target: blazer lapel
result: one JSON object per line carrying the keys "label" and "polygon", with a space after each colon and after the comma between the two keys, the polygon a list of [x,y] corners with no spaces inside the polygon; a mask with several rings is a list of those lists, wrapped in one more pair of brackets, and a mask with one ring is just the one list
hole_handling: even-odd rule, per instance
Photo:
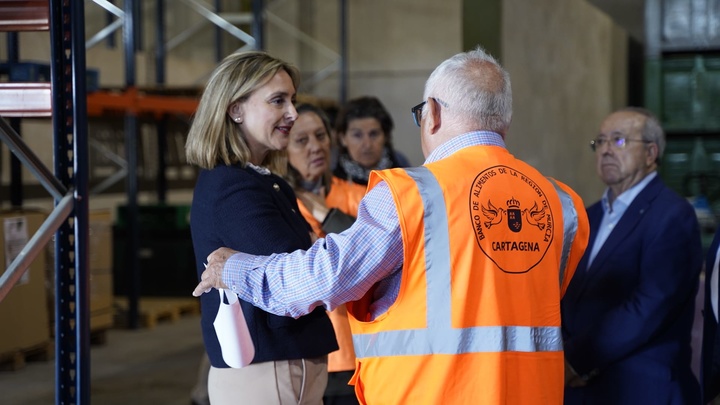
{"label": "blazer lapel", "polygon": [[652,202],[662,189],[663,185],[658,174],[635,198],[618,222],[598,252],[591,265],[588,268],[587,261],[591,250],[597,236],[597,231],[602,219],[604,213],[600,204],[598,204],[599,214],[589,212],[591,231],[587,254],[585,254],[576,273],[580,272],[584,272],[583,277],[580,281],[580,290],[577,297],[578,299],[587,286],[589,281],[596,277],[603,272],[604,265],[607,260],[616,250],[619,244],[623,243],[627,237],[640,223],[642,219],[649,209]]}

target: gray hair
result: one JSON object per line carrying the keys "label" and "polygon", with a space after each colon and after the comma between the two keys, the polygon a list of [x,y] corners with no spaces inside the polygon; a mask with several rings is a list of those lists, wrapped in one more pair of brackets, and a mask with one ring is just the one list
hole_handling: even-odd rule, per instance
{"label": "gray hair", "polygon": [[640,107],[631,106],[620,109],[619,111],[632,112],[645,117],[645,121],[641,133],[642,139],[654,143],[658,146],[658,156],[656,162],[660,163],[662,157],[666,146],[666,139],[664,131],[658,119],[650,110]]}
{"label": "gray hair", "polygon": [[432,73],[426,82],[423,100],[432,97],[441,100],[440,104],[447,108],[451,113],[480,130],[487,130],[497,132],[504,135],[509,127],[512,116],[512,95],[510,78],[508,73],[497,61],[494,57],[484,51],[480,46],[473,50],[457,54],[441,63]]}

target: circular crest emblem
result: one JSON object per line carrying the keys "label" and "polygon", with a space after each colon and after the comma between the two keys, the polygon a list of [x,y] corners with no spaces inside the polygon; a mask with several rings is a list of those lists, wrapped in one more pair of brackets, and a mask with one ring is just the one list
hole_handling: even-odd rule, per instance
{"label": "circular crest emblem", "polygon": [[484,254],[504,272],[511,273],[525,273],[540,263],[547,251],[554,237],[554,222],[552,212],[545,193],[535,181],[514,169],[507,166],[494,166],[483,171],[474,179],[470,193],[469,206],[471,221],[478,245]]}

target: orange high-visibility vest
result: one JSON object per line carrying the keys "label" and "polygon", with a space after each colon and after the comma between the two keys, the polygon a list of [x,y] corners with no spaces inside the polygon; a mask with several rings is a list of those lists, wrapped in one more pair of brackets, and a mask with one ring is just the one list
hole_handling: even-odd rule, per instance
{"label": "orange high-visibility vest", "polygon": [[[338,350],[328,354],[328,372],[350,371],[355,369],[355,358],[351,330],[349,324],[347,312],[345,305],[341,305],[328,313],[334,329],[339,348]],[[326,196],[326,204],[328,208],[335,208],[339,209],[348,215],[357,216],[357,203],[354,203],[355,207],[354,211],[350,209],[349,204],[341,199],[346,197],[347,189],[342,187],[348,183],[334,176],[333,175],[331,186],[329,192]],[[325,237],[321,222],[316,219],[300,199],[296,199],[301,213],[316,234],[320,237]],[[363,185],[363,194],[366,187]]]}
{"label": "orange high-visibility vest", "polygon": [[[328,192],[325,197],[325,201],[327,208],[335,208],[349,215],[356,217],[359,203],[362,198],[362,195],[356,202],[356,197],[348,198],[348,192],[356,193],[357,188],[352,187],[348,189],[348,185],[353,186],[360,186],[354,183],[349,183],[333,175],[331,181],[331,185]],[[297,199],[298,206],[301,214],[311,227],[314,233],[319,237],[324,237],[325,233],[322,229],[322,223],[314,217],[310,210],[306,207],[300,199]],[[365,192],[367,186],[362,186],[363,196]]]}
{"label": "orange high-visibility vest", "polygon": [[298,198],[296,200],[301,214],[311,227],[312,231],[319,237],[324,237],[324,233],[322,229],[322,223],[315,218],[310,210],[306,207],[302,201]]}
{"label": "orange high-visibility vest", "polygon": [[352,381],[361,404],[561,404],[563,399],[564,371],[561,330],[560,300],[587,245],[589,226],[582,200],[569,188],[545,177],[532,167],[514,158],[505,148],[494,146],[474,146],[460,150],[449,157],[419,168],[386,170],[371,173],[370,188],[383,180],[389,185],[398,213],[403,243],[404,257],[399,294],[387,312],[372,320],[369,308],[372,298],[372,290],[361,300],[347,304],[357,359],[356,371]]}
{"label": "orange high-visibility vest", "polygon": [[344,212],[356,217],[360,201],[366,195],[367,186],[333,176],[331,188],[331,193],[327,195],[326,202],[329,207],[334,207],[339,209]]}

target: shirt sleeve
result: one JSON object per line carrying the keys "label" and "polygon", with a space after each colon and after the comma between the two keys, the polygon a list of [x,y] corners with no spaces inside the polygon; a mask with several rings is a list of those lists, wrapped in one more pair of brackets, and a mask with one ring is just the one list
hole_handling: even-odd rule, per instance
{"label": "shirt sleeve", "polygon": [[299,317],[309,313],[319,305],[331,310],[341,304],[361,298],[374,284],[400,270],[402,265],[403,252],[402,237],[397,213],[391,193],[386,183],[380,181],[361,201],[356,222],[347,230],[339,234],[330,234],[316,241],[309,250],[297,250],[291,253],[276,254],[268,256],[256,256],[240,253],[233,255],[226,263],[223,274],[223,282],[242,299],[267,312],[283,316]]}

